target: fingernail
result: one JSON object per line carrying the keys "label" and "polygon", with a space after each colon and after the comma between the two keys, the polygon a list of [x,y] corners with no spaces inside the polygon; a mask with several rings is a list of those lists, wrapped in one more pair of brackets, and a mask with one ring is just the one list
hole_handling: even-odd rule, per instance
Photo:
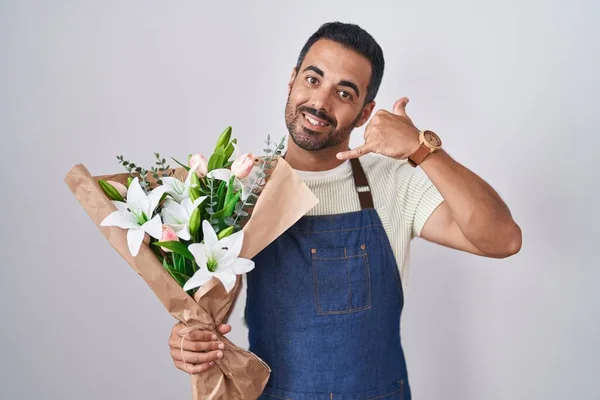
{"label": "fingernail", "polygon": [[339,153],[335,155],[337,156],[336,157],[339,159],[341,159],[341,154]]}
{"label": "fingernail", "polygon": [[210,363],[211,366],[214,366],[215,363],[212,361]]}
{"label": "fingernail", "polygon": [[218,346],[219,349],[224,349],[224,344],[222,343],[221,342]]}
{"label": "fingernail", "polygon": [[212,340],[217,340],[217,336],[215,335],[213,335],[212,338]]}
{"label": "fingernail", "polygon": [[220,358],[224,355],[223,354],[222,352],[218,352],[217,356],[219,357],[217,358]]}

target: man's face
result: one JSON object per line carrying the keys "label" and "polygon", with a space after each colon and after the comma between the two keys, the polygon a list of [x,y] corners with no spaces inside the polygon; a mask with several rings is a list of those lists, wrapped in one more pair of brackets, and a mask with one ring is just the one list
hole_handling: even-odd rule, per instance
{"label": "man's face", "polygon": [[371,74],[371,64],[367,58],[332,41],[322,39],[313,44],[307,54],[299,70],[294,69],[289,84],[289,94],[285,114],[286,124],[291,137],[300,148],[311,151],[316,151],[338,146],[348,141],[351,131],[365,123],[373,110],[374,101],[363,106]]}

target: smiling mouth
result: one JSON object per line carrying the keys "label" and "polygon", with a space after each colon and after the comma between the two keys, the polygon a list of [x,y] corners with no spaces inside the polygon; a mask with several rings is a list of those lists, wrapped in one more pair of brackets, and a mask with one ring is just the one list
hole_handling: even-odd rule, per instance
{"label": "smiling mouth", "polygon": [[302,113],[303,116],[305,120],[306,121],[311,125],[317,127],[326,127],[330,125],[330,124],[322,120],[312,116],[305,113]]}

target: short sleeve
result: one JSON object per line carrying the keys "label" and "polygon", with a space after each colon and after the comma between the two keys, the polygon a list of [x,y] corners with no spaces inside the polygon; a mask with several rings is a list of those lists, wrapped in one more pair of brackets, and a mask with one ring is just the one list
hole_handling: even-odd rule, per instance
{"label": "short sleeve", "polygon": [[423,227],[431,215],[439,206],[444,200],[439,192],[425,173],[420,169],[411,167],[409,164],[403,164],[398,168],[397,173],[398,201],[407,224],[409,224],[413,237],[420,237]]}

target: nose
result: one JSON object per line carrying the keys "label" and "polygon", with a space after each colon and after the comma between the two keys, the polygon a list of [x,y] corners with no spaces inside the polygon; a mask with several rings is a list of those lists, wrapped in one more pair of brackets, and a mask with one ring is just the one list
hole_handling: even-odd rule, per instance
{"label": "nose", "polygon": [[310,102],[311,106],[318,111],[322,111],[329,115],[330,109],[330,95],[329,91],[325,90],[319,90],[314,92]]}

